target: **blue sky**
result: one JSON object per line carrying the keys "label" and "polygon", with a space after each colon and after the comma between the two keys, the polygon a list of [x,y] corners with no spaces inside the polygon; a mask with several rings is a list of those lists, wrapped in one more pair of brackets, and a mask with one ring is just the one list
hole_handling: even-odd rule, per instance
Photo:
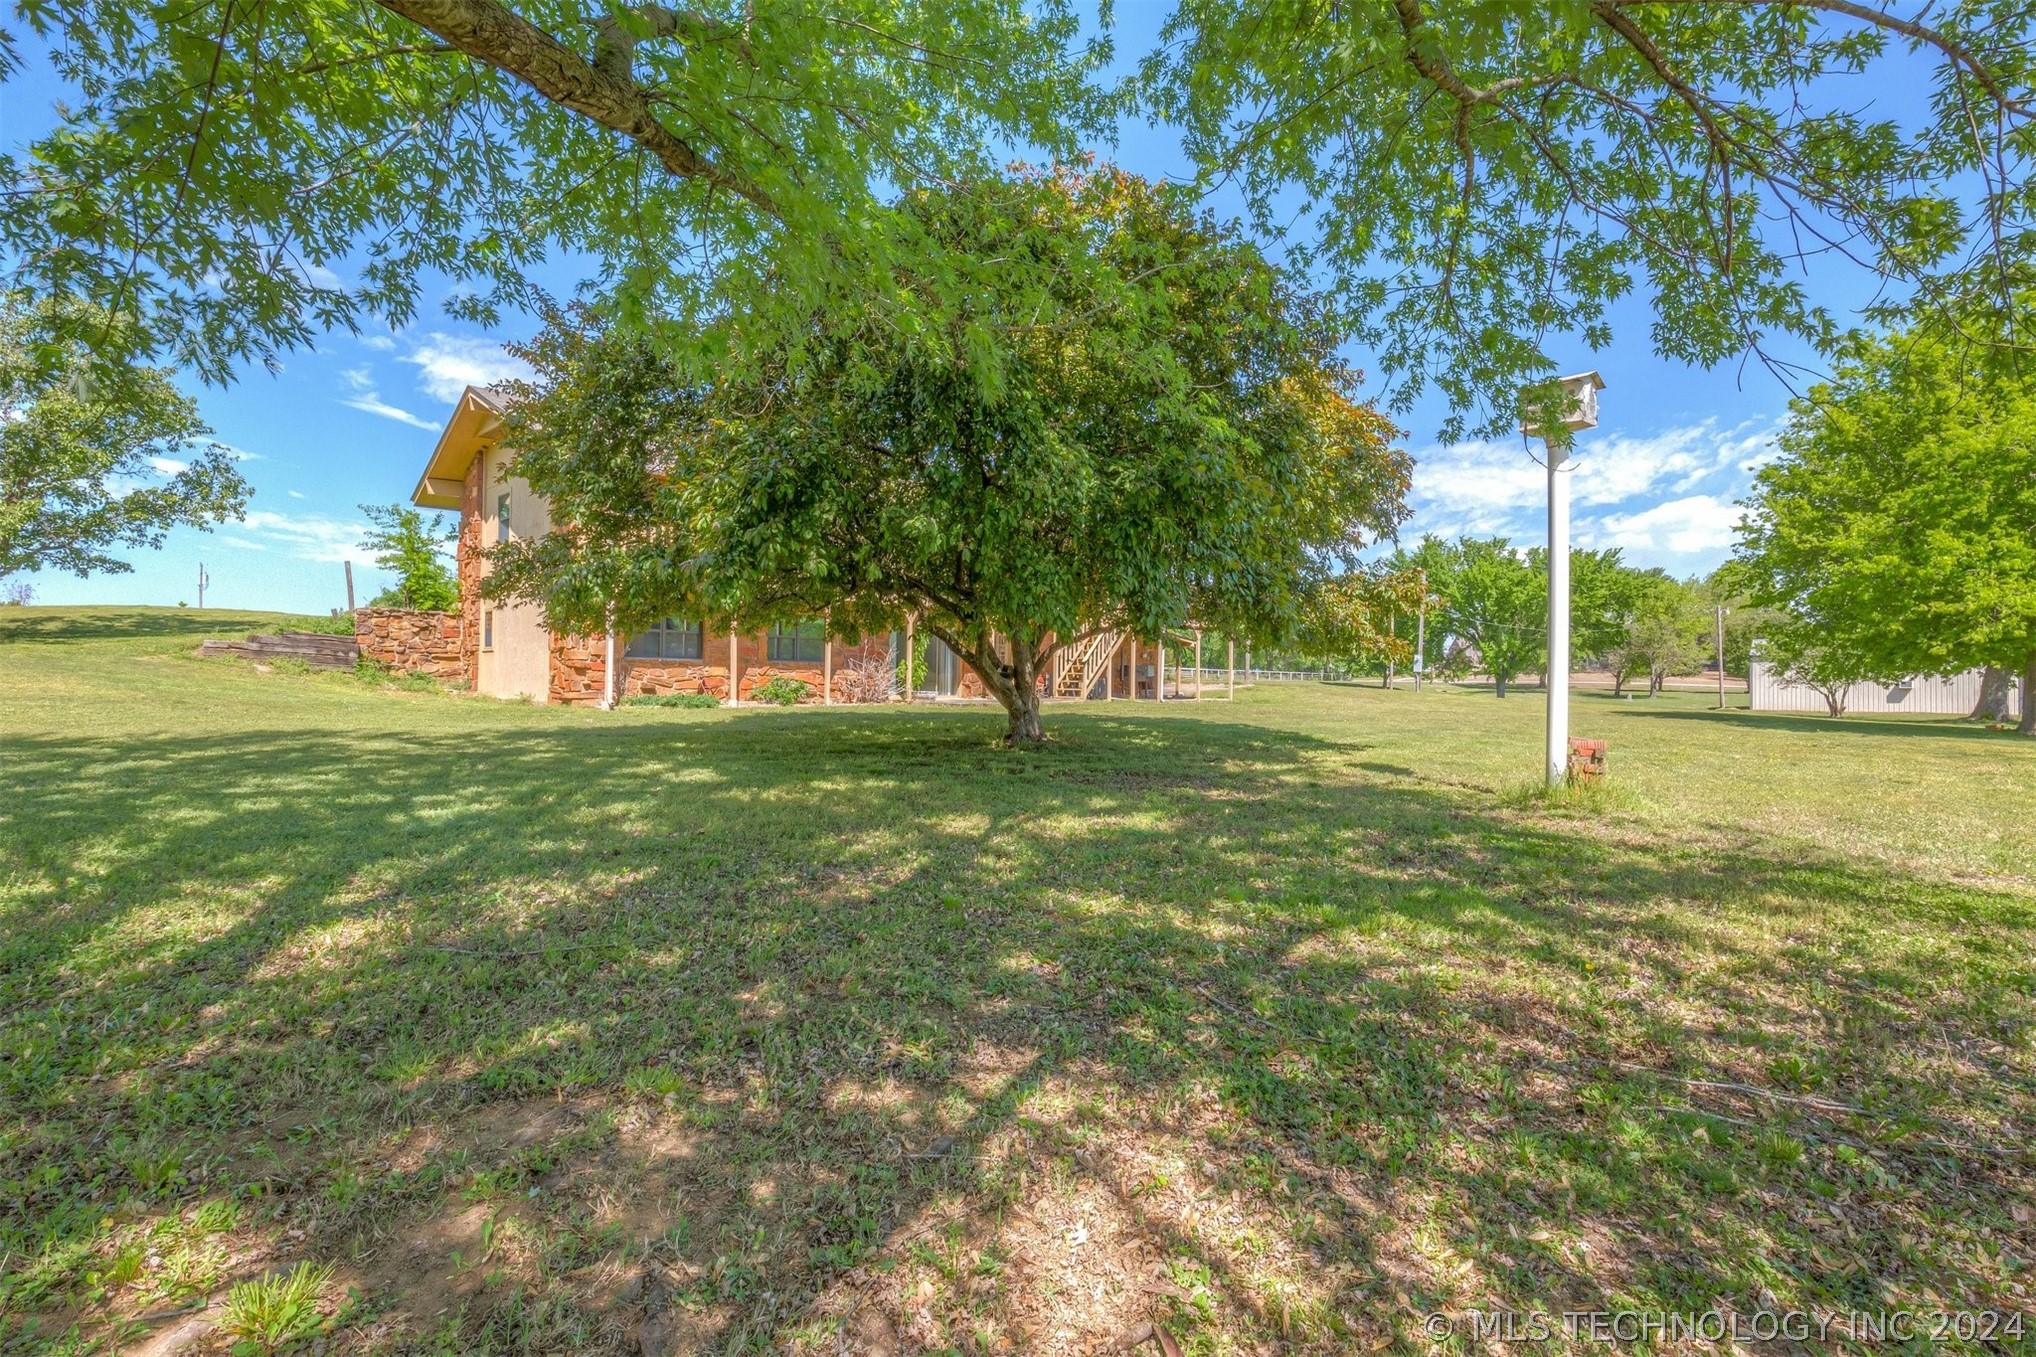
{"label": "blue sky", "polygon": [[[357,548],[365,525],[357,505],[407,500],[441,425],[464,386],[518,374],[520,366],[500,350],[500,340],[530,333],[524,319],[487,334],[433,308],[402,333],[331,334],[287,357],[279,373],[253,368],[227,389],[189,384],[219,440],[244,454],[243,472],[255,490],[245,521],[207,533],[179,529],[160,551],[129,552],[133,573],[84,579],[44,572],[30,578],[42,603],[194,603],[200,561],[210,575],[207,605],[320,613],[345,604],[342,561],[353,560],[357,595],[363,602],[387,582]],[[1737,508],[1786,408],[1789,392],[1758,362],[1706,371],[1659,359],[1648,350],[1649,299],[1635,296],[1613,312],[1615,343],[1603,353],[1577,352],[1565,371],[1596,367],[1605,377],[1601,428],[1580,438],[1573,490],[1578,545],[1620,547],[1630,561],[1686,573],[1709,571],[1728,555]],[[1506,533],[1524,545],[1543,539],[1544,474],[1515,439],[1439,446],[1431,438],[1446,412],[1432,403],[1410,413],[1405,443],[1418,460],[1406,541],[1423,533]],[[0,86],[0,119],[12,144],[46,127],[61,86],[31,58],[31,70]],[[1170,129],[1128,123],[1105,156],[1146,177],[1190,178],[1191,168]],[[1129,62],[1149,49],[1164,8],[1156,4],[1118,5],[1118,52]],[[1863,278],[1834,270],[1804,279],[1811,296],[1842,311],[1862,295]],[[568,261],[544,282],[563,293],[577,280]],[[1235,199],[1213,198],[1218,211],[1237,211]]]}

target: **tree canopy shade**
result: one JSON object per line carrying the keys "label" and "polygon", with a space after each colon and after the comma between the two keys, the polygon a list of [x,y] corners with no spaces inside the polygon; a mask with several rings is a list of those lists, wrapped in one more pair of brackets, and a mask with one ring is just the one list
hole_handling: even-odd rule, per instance
{"label": "tree canopy shade", "polygon": [[1781,438],[1782,457],[1758,473],[1733,575],[1759,602],[1786,611],[1793,620],[1788,647],[1860,678],[1959,671],[1984,664],[2023,673],[2022,730],[2036,733],[2029,692],[2036,687],[2036,382],[1967,345],[1912,335],[1859,341],[1833,378],[1795,403]]}
{"label": "tree canopy shade", "polygon": [[[684,318],[665,338],[674,355],[699,360],[691,319],[730,304],[799,334],[805,310],[832,293],[912,315],[966,307],[910,218],[877,210],[894,191],[968,179],[1006,145],[1071,156],[1122,106],[1092,81],[1108,47],[1082,49],[1068,0],[837,0],[694,8],[584,0],[310,0],[281,6],[225,0],[40,0],[21,9],[78,98],[56,131],[0,158],[0,247],[18,284],[133,314],[154,353],[218,379],[336,325],[408,321],[441,275],[459,280],[469,314],[518,297],[533,265],[554,247],[588,256],[629,315]],[[1483,405],[1493,426],[1510,422],[1522,381],[1550,374],[1549,345],[1607,344],[1610,303],[1637,288],[1654,304],[1657,352],[1708,365],[1782,334],[1826,342],[1834,326],[1790,271],[1812,257],[1850,258],[1923,305],[1992,309],[1992,335],[2028,341],[2007,289],[2035,269],[2030,73],[2036,14],[2021,0],[1879,6],[1866,0],[1564,0],[1557,4],[1180,0],[1141,81],[1149,110],[1178,124],[1205,171],[1241,181],[1260,223],[1318,263],[1405,402],[1433,380],[1459,412]],[[1909,122],[1865,111],[1874,82],[1911,82],[1922,68],[1935,80],[1929,109]],[[917,333],[952,335],[939,315]]]}
{"label": "tree canopy shade", "polygon": [[[1409,465],[1383,419],[1355,401],[1317,300],[1295,288],[1242,238],[1202,213],[1187,188],[1154,185],[1122,173],[1042,173],[909,194],[897,207],[941,256],[966,263],[951,333],[929,345],[864,307],[845,305],[815,315],[806,358],[797,364],[767,353],[710,390],[657,389],[653,354],[564,337],[532,347],[545,383],[518,407],[507,440],[557,517],[596,526],[503,570],[500,585],[545,602],[556,627],[583,628],[595,622],[602,589],[581,586],[606,571],[633,578],[605,543],[639,556],[632,586],[619,590],[624,623],[696,600],[709,613],[757,621],[826,614],[838,633],[872,633],[912,615],[964,658],[1009,712],[1009,739],[1039,739],[1039,681],[1057,648],[1101,628],[1152,636],[1187,625],[1282,637],[1297,621],[1308,590],[1403,518]],[[647,447],[631,422],[601,423],[619,381],[666,445]]]}
{"label": "tree canopy shade", "polygon": [[210,430],[199,420],[195,403],[176,388],[167,372],[94,358],[75,336],[88,329],[119,326],[105,314],[49,302],[36,304],[15,293],[0,303],[0,577],[17,571],[62,570],[78,575],[128,572],[132,566],[107,552],[116,547],[157,546],[170,527],[202,527],[240,516],[249,493],[229,449],[203,441]]}
{"label": "tree canopy shade", "polygon": [[[1293,236],[1350,299],[1360,334],[1409,402],[1432,380],[1461,411],[1485,399],[1493,428],[1510,423],[1522,379],[1552,374],[1546,338],[1568,332],[1596,349],[1610,343],[1609,305],[1637,287],[1654,302],[1653,348],[1669,358],[1708,366],[1785,334],[1825,344],[1835,321],[1803,291],[1798,265],[1814,259],[1850,260],[1929,310],[1982,310],[1998,322],[1989,332],[2029,344],[2029,322],[2010,305],[2010,287],[2036,266],[2036,192],[2030,182],[2036,11],[2022,0],[1953,0],[1946,4],[1859,0],[1567,0],[1544,4],[1410,0],[1269,4],[1256,0],[1180,0],[1143,75],[1157,110],[1184,127],[1189,148],[1207,172],[1241,180],[1263,229]],[[1904,122],[1883,98],[1892,84],[1913,87],[1928,75],[1930,105]]]}
{"label": "tree canopy shade", "polygon": [[986,145],[1020,143],[1064,153],[1100,105],[1060,0],[831,0],[705,10],[659,5],[493,0],[88,3],[57,0],[20,7],[78,99],[53,132],[0,158],[0,245],[19,284],[46,295],[81,296],[141,320],[135,339],[220,381],[237,361],[303,345],[328,326],[407,321],[444,275],[471,284],[470,311],[519,296],[529,268],[554,246],[585,254],[624,297],[678,311],[712,303],[769,268],[776,287],[746,291],[752,309],[783,295],[801,304],[834,288],[881,290],[891,251],[914,249],[877,229],[894,219],[876,210],[893,185],[962,175],[983,165]]}

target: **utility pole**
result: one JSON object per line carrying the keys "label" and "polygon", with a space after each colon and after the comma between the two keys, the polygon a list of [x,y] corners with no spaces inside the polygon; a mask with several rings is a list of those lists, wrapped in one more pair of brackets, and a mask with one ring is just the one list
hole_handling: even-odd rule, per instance
{"label": "utility pole", "polygon": [[209,581],[209,577],[201,560],[198,566],[197,593],[197,606],[201,609],[205,606],[204,601],[205,590]]}
{"label": "utility pole", "polygon": [[1718,706],[1721,711],[1726,708],[1726,676],[1725,667],[1723,621],[1727,610],[1721,605],[1716,605],[1716,655],[1718,671]]}
{"label": "utility pole", "polygon": [[350,614],[355,611],[355,594],[353,577],[350,559],[344,562],[347,605],[347,610]]}
{"label": "utility pole", "polygon": [[1414,688],[1417,693],[1421,691],[1425,666],[1425,612],[1428,595],[1424,566],[1418,570],[1421,593],[1417,622],[1417,643],[1414,664]]}
{"label": "utility pole", "polygon": [[1395,609],[1389,611],[1389,646],[1386,664],[1385,686],[1389,691],[1394,688],[1396,676],[1395,668],[1390,649],[1390,643],[1396,640],[1396,626],[1397,614]]}

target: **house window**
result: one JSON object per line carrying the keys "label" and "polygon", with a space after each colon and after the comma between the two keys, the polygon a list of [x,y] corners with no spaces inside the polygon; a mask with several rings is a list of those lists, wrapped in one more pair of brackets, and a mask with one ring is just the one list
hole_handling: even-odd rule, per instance
{"label": "house window", "polygon": [[483,626],[482,649],[493,649],[493,613],[490,609],[483,611]]}
{"label": "house window", "polygon": [[625,656],[635,658],[699,660],[703,657],[703,630],[700,623],[673,619],[664,619],[645,631],[630,637],[625,648]]}
{"label": "house window", "polygon": [[767,635],[767,659],[773,662],[818,663],[822,662],[825,643],[825,625],[819,620],[773,626]]}
{"label": "house window", "polygon": [[505,491],[498,496],[497,505],[497,544],[507,543],[512,540],[511,521],[511,494]]}

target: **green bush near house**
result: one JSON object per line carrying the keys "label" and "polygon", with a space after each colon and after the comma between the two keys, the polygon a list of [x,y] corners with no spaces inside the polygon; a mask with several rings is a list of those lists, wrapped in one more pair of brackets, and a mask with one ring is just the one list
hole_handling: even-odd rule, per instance
{"label": "green bush near house", "polygon": [[795,705],[806,697],[812,690],[810,685],[805,682],[777,674],[751,691],[751,700],[764,703],[785,706]]}
{"label": "green bush near house", "polygon": [[624,699],[621,705],[631,707],[655,707],[697,709],[717,709],[722,705],[721,700],[711,694],[703,693],[679,693],[655,695],[642,695]]}

